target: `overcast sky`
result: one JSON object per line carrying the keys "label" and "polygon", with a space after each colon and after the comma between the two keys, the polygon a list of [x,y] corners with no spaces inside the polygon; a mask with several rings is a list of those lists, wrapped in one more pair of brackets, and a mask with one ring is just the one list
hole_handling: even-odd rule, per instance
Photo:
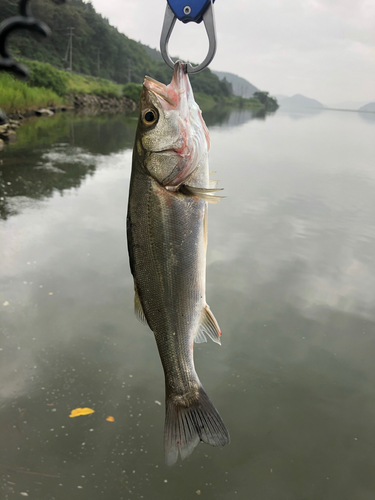
{"label": "overcast sky", "polygon": [[[341,101],[375,101],[375,0],[216,0],[215,7],[218,47],[215,58],[211,64],[211,69],[231,72],[243,77],[262,90],[267,90],[272,94],[284,94],[289,96],[299,93],[318,100],[325,104],[337,103]],[[166,4],[166,0],[92,0],[95,9],[127,36],[155,48],[159,48],[159,41]],[[171,55],[178,55],[185,60],[201,62],[206,55],[208,44],[203,24],[190,23],[185,25],[178,21],[169,44]]]}

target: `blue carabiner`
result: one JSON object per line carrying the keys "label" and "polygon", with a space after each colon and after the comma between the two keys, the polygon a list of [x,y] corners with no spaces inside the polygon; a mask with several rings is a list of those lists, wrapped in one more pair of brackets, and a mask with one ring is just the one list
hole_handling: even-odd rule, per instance
{"label": "blue carabiner", "polygon": [[[211,0],[166,0],[177,18],[184,23],[193,22],[200,23],[203,19],[203,15],[207,8],[211,5]],[[213,4],[215,0],[212,1]]]}
{"label": "blue carabiner", "polygon": [[212,60],[216,52],[216,37],[214,17],[213,6],[214,0],[167,0],[167,4],[160,42],[160,48],[164,61],[173,69],[174,63],[168,52],[168,43],[176,21],[178,19],[184,23],[193,22],[200,23],[203,19],[209,42],[209,49],[206,57],[202,63],[193,67],[189,62],[186,66],[187,73],[195,73],[200,71],[207,67]]}

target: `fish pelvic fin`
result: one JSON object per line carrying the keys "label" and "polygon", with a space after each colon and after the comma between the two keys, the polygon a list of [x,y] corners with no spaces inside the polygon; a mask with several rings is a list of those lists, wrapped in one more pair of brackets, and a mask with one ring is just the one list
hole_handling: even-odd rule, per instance
{"label": "fish pelvic fin", "polygon": [[208,305],[206,305],[202,312],[201,322],[194,340],[197,344],[198,343],[206,342],[206,334],[215,342],[221,345],[221,337],[222,333],[219,326],[217,321],[213,314]]}
{"label": "fish pelvic fin", "polygon": [[211,203],[218,203],[222,199],[226,197],[219,196],[212,194],[214,193],[223,189],[224,188],[202,188],[194,187],[184,184],[180,186],[180,192],[187,196],[196,197],[202,199]]}
{"label": "fish pelvic fin", "polygon": [[165,456],[166,464],[170,466],[176,463],[180,454],[182,461],[190,455],[199,442],[203,442],[215,446],[223,446],[230,443],[230,439],[229,434],[218,412],[201,385],[198,390],[198,394],[188,406],[186,402],[176,401],[178,399],[167,395],[164,440]]}

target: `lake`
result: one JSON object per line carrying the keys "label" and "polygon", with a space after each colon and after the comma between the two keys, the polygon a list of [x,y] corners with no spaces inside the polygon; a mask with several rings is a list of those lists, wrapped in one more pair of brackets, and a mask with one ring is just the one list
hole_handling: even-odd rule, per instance
{"label": "lake", "polygon": [[[222,346],[210,342],[195,345],[195,362],[200,379],[231,433],[231,445],[220,449],[200,444],[188,459],[171,468],[164,466],[163,445],[164,409],[164,377],[153,334],[133,315],[133,283],[128,264],[125,224],[133,142],[137,116],[77,116],[65,114],[27,121],[18,131],[19,140],[0,155],[0,499],[27,497],[34,500],[183,500],[199,498],[210,500],[374,500],[375,488],[375,114],[333,111],[284,113],[280,108],[274,115],[254,116],[250,111],[219,109],[205,115],[211,134],[210,165],[227,198],[209,208],[207,271],[207,300],[223,331]],[[79,406],[94,409],[92,414],[70,419],[70,412]]]}

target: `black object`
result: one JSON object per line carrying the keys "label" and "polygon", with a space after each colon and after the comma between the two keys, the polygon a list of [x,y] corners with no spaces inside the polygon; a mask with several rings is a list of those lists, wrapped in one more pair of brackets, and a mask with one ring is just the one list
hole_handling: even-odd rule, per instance
{"label": "black object", "polygon": [[[50,28],[43,22],[38,20],[33,17],[29,3],[29,0],[20,0],[19,7],[19,15],[5,20],[0,25],[0,70],[4,70],[12,73],[19,77],[28,77],[28,69],[24,66],[16,62],[11,56],[7,48],[7,37],[14,31],[18,29],[26,29],[40,34],[46,37],[51,33]],[[61,4],[65,2],[65,0],[52,0],[57,4]]]}

